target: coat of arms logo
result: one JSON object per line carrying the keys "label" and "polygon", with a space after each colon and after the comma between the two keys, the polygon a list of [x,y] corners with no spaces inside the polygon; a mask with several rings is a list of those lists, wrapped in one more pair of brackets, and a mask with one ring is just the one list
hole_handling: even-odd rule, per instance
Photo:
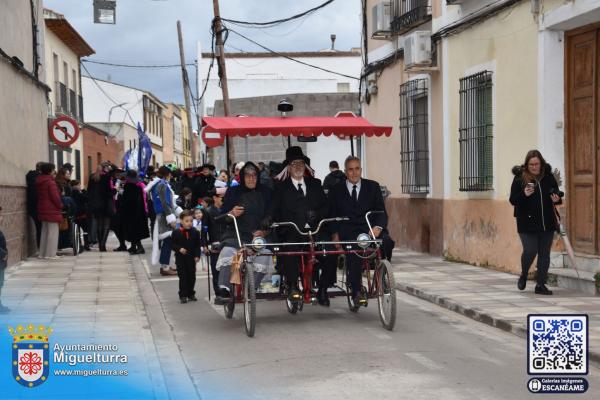
{"label": "coat of arms logo", "polygon": [[49,378],[49,345],[48,338],[53,331],[52,327],[47,327],[43,325],[36,326],[30,324],[25,327],[18,325],[15,330],[9,326],[9,333],[13,336],[12,349],[12,370],[14,379],[20,384],[30,388],[41,385]]}

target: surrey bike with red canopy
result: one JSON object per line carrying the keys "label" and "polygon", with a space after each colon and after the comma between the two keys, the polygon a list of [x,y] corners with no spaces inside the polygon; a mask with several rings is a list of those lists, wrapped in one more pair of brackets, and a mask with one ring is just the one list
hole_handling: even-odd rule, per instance
{"label": "surrey bike with red canopy", "polygon": [[[318,262],[317,257],[354,254],[362,259],[362,269],[363,293],[366,299],[377,298],[380,321],[385,329],[392,330],[395,324],[396,308],[395,283],[390,263],[381,256],[381,239],[375,239],[369,218],[371,214],[383,211],[372,211],[365,215],[371,235],[366,233],[359,235],[356,241],[315,241],[316,236],[324,225],[331,222],[344,222],[347,218],[330,218],[320,221],[316,229],[303,231],[293,222],[281,222],[270,225],[274,230],[285,225],[294,228],[303,236],[307,238],[307,242],[289,243],[267,243],[264,238],[258,237],[250,243],[242,243],[235,216],[227,214],[233,221],[240,250],[240,262],[239,266],[240,284],[232,283],[232,294],[228,303],[224,305],[225,315],[228,319],[232,318],[236,303],[243,304],[245,331],[249,337],[254,336],[256,323],[256,299],[285,300],[288,312],[292,314],[302,311],[304,304],[316,304],[316,295],[313,283],[313,273]],[[254,258],[264,249],[269,249],[274,256],[295,256],[300,258],[300,280],[299,285],[302,289],[302,299],[298,301],[290,301],[285,290],[275,293],[256,293],[256,289],[253,262]],[[364,304],[354,304],[351,287],[348,281],[348,269],[344,266],[335,288],[327,293],[331,297],[346,296],[350,311],[358,312],[361,306],[367,306],[368,302]],[[306,250],[284,251],[287,246],[306,247]],[[326,250],[329,245],[337,245],[337,250]]]}

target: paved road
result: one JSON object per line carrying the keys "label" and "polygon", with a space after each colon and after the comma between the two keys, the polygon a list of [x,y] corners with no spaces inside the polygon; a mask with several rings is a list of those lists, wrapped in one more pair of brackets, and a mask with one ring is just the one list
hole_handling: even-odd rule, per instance
{"label": "paved road", "polygon": [[[485,325],[406,294],[398,294],[398,317],[395,330],[389,333],[380,326],[375,301],[356,315],[349,312],[344,298],[334,300],[330,308],[306,306],[304,312],[294,316],[287,313],[283,301],[258,302],[256,338],[250,339],[244,333],[241,309],[237,307],[234,320],[224,320],[221,307],[213,307],[206,299],[206,277],[199,277],[197,285],[200,302],[179,305],[176,279],[159,277],[153,273],[152,282],[193,381],[203,399],[263,399],[267,398],[310,399],[342,398],[411,399],[509,399],[540,398],[526,392],[526,341],[513,335]],[[596,399],[600,385],[600,370],[591,366],[592,371],[588,378],[592,389],[579,398]]]}

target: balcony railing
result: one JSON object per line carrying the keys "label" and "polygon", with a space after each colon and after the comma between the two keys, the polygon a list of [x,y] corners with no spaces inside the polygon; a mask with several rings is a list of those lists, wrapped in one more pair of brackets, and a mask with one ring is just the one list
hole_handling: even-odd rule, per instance
{"label": "balcony railing", "polygon": [[392,12],[393,18],[391,22],[392,31],[397,34],[402,34],[419,25],[430,20],[431,18],[431,7],[429,4],[429,0],[394,0],[392,3]]}
{"label": "balcony railing", "polygon": [[66,86],[62,83],[59,83],[58,86],[60,103],[57,106],[57,111],[61,112],[66,114],[68,111],[68,105],[67,90]]}
{"label": "balcony railing", "polygon": [[79,95],[78,98],[78,108],[79,114],[78,112],[79,120],[82,124],[84,120],[83,115],[83,100],[81,95]]}
{"label": "balcony railing", "polygon": [[77,118],[77,98],[76,94],[73,90],[69,90],[69,115],[74,118]]}

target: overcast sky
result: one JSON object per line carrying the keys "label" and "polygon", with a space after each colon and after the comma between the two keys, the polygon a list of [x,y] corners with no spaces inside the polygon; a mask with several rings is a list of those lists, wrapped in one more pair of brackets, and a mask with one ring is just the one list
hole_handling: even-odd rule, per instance
{"label": "overcast sky", "polygon": [[[182,24],[186,61],[192,63],[197,57],[196,47],[199,40],[204,51],[210,51],[210,23],[213,17],[212,0],[117,0],[117,25],[93,24],[93,0],[44,0],[44,6],[64,15],[96,52],[90,59],[123,64],[170,64],[179,63],[176,21],[180,20]],[[233,28],[263,45],[278,51],[315,51],[330,47],[330,33],[336,33],[336,49],[344,50],[360,46],[360,0],[336,0],[331,4],[307,17],[270,29]],[[151,91],[163,101],[183,103],[181,76],[179,68],[161,69],[132,69],[101,66],[87,63],[87,67],[93,76],[128,85]],[[225,18],[256,22],[285,18],[321,4],[325,0],[220,0],[221,17]],[[263,51],[256,46],[231,33],[227,44],[245,51]],[[195,87],[195,68],[188,68],[193,89]],[[227,51],[237,51],[230,47]]]}

